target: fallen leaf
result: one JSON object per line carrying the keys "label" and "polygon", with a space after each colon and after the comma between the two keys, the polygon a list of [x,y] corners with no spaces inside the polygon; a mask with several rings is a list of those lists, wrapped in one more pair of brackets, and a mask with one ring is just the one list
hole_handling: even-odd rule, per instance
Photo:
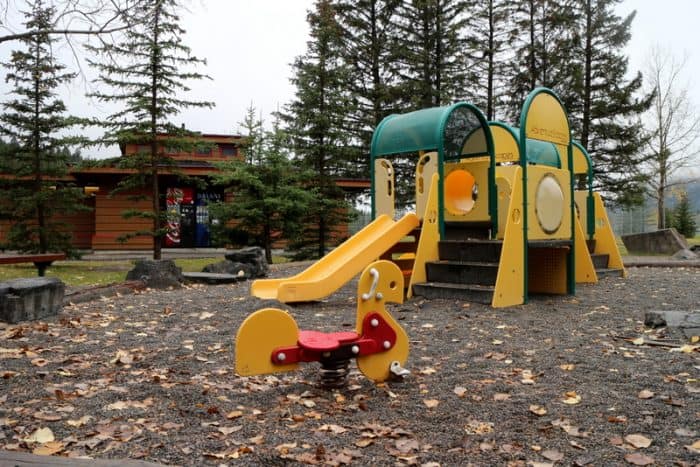
{"label": "fallen leaf", "polygon": [[640,453],[631,453],[624,456],[625,460],[629,463],[634,465],[643,466],[649,465],[655,462],[653,458],[647,456]]}
{"label": "fallen leaf", "polygon": [[66,423],[67,424],[74,427],[80,427],[84,425],[89,422],[92,418],[91,416],[87,415],[86,415],[76,420],[67,420]]}
{"label": "fallen leaf", "polygon": [[696,343],[700,342],[700,336],[694,335],[695,336],[691,336],[690,342],[692,343]]}
{"label": "fallen leaf", "polygon": [[700,454],[700,440],[696,441],[690,445],[684,445],[685,448],[689,451],[695,454]]}
{"label": "fallen leaf", "polygon": [[458,397],[464,397],[467,392],[467,389],[464,387],[458,386],[454,388],[453,391]]}
{"label": "fallen leaf", "polygon": [[504,401],[509,399],[510,398],[510,394],[504,393],[495,393],[493,397],[494,401]]}
{"label": "fallen leaf", "polygon": [[318,431],[327,431],[336,434],[340,434],[348,431],[347,429],[339,425],[333,424],[325,424],[318,428]]}
{"label": "fallen leaf", "polygon": [[608,417],[608,422],[613,423],[625,423],[627,422],[627,418],[624,416],[620,416],[612,415]]}
{"label": "fallen leaf", "polygon": [[31,359],[31,364],[35,366],[42,367],[48,364],[49,363],[46,359],[40,358],[36,358],[32,360]]}
{"label": "fallen leaf", "polygon": [[630,342],[634,345],[640,346],[638,345],[644,345],[645,341],[643,337],[639,337],[635,339]]}
{"label": "fallen leaf", "polygon": [[371,439],[365,438],[363,438],[356,441],[354,442],[355,446],[363,448],[373,444],[374,441]]}
{"label": "fallen leaf", "polygon": [[652,440],[640,434],[631,434],[624,437],[624,440],[635,448],[645,448],[651,446]]}
{"label": "fallen leaf", "polygon": [[32,452],[33,454],[37,455],[46,456],[50,456],[57,453],[62,451],[65,447],[63,443],[55,441],[51,441],[36,447]]}
{"label": "fallen leaf", "polygon": [[199,320],[204,320],[214,316],[214,314],[209,312],[204,312],[199,315]]}
{"label": "fallen leaf", "polygon": [[235,410],[226,414],[225,417],[228,419],[235,419],[241,417],[243,414],[244,413],[240,410]]}
{"label": "fallen leaf", "polygon": [[575,405],[580,403],[581,401],[581,396],[579,395],[574,391],[569,391],[564,394],[564,398],[562,402],[569,405]]}
{"label": "fallen leaf", "polygon": [[438,371],[434,368],[430,367],[427,367],[423,369],[418,373],[425,375],[435,374]]}
{"label": "fallen leaf", "polygon": [[555,462],[562,460],[564,458],[564,454],[556,450],[550,449],[544,451],[540,453],[545,459]]}
{"label": "fallen leaf", "polygon": [[225,435],[229,435],[242,429],[242,425],[238,425],[240,426],[226,427],[220,427],[216,430],[218,431]]}
{"label": "fallen leaf", "polygon": [[692,437],[696,436],[697,432],[696,431],[685,428],[679,428],[674,431],[675,436],[686,437]]}
{"label": "fallen leaf", "polygon": [[24,439],[25,442],[30,443],[38,443],[42,444],[54,441],[55,439],[54,435],[50,428],[39,428],[27,438]]}
{"label": "fallen leaf", "polygon": [[640,399],[649,399],[654,397],[655,393],[649,390],[644,389],[639,392],[637,396]]}
{"label": "fallen leaf", "polygon": [[408,438],[404,438],[396,441],[395,445],[397,449],[400,453],[405,454],[412,452],[410,451],[418,450],[420,446],[417,440]]}
{"label": "fallen leaf", "polygon": [[34,413],[33,416],[35,419],[47,421],[57,421],[62,419],[62,416],[58,414],[54,413],[49,413],[40,411]]}
{"label": "fallen leaf", "polygon": [[118,349],[115,356],[109,363],[116,364],[121,364],[128,365],[134,362],[133,356],[127,350]]}
{"label": "fallen leaf", "polygon": [[543,407],[538,405],[530,405],[529,407],[529,411],[539,416],[543,416],[543,415],[547,414],[547,409]]}
{"label": "fallen leaf", "polygon": [[427,399],[422,402],[429,408],[434,408],[438,406],[439,404],[439,400],[433,399]]}
{"label": "fallen leaf", "polygon": [[575,365],[573,364],[563,364],[559,366],[560,368],[561,369],[565,371],[572,371],[575,367]]}

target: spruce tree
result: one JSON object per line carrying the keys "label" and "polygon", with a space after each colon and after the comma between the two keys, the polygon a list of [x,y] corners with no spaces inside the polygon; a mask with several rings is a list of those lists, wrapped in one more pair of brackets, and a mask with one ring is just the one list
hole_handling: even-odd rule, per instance
{"label": "spruce tree", "polygon": [[683,191],[680,195],[679,203],[678,203],[673,210],[672,221],[669,226],[674,228],[682,235],[687,238],[694,238],[697,228],[697,224],[695,218],[696,213],[693,213],[687,191]]}
{"label": "spruce tree", "polygon": [[356,177],[367,177],[369,173],[368,165],[371,139],[375,128],[383,118],[392,113],[399,111],[397,101],[398,58],[397,45],[399,38],[394,21],[399,0],[338,0],[338,21],[341,28],[343,45],[343,58],[351,71],[348,82],[348,90],[352,93],[354,101],[353,112],[348,114],[348,124],[353,137],[352,145],[356,148],[355,153],[351,155]]}
{"label": "spruce tree", "polygon": [[440,106],[452,103],[467,85],[466,61],[464,56],[465,42],[461,32],[466,23],[465,13],[470,3],[463,0],[411,0],[401,3],[397,11],[397,21],[399,42],[394,45],[400,53],[401,64],[402,96],[405,104],[404,111]]}
{"label": "spruce tree", "polygon": [[[291,162],[286,135],[275,120],[272,130],[268,132],[264,131],[262,120],[255,117],[255,110],[251,105],[241,126],[246,139],[243,148],[244,160],[233,160],[215,164],[220,171],[214,175],[214,182],[224,186],[233,196],[232,202],[217,203],[210,206],[212,217],[222,221],[218,229],[230,234],[233,229],[236,236],[241,237],[241,232],[248,242],[263,247],[268,263],[272,263],[272,246],[278,240],[294,240],[303,230],[303,220],[313,196],[304,186],[304,182],[308,182],[308,175]],[[236,225],[232,228],[227,224],[235,219]]]}
{"label": "spruce tree", "polygon": [[[66,115],[66,106],[57,96],[56,88],[74,78],[75,74],[65,71],[65,67],[56,61],[52,48],[53,40],[49,34],[37,32],[21,38],[24,49],[13,51],[9,62],[2,65],[7,68],[6,82],[14,86],[12,91],[13,97],[3,104],[4,111],[0,117],[0,134],[10,138],[11,142],[0,153],[0,177],[3,199],[0,203],[0,218],[11,222],[11,226],[7,234],[5,247],[27,252],[44,253],[51,251],[71,252],[70,227],[59,220],[60,216],[86,209],[82,202],[83,194],[81,190],[65,182],[70,154],[65,148],[83,142],[80,137],[63,136],[82,120]],[[56,10],[40,0],[30,4],[30,10],[24,13],[27,31],[43,31],[50,27]]]}
{"label": "spruce tree", "polygon": [[316,196],[308,211],[308,229],[291,247],[297,249],[303,254],[323,256],[336,232],[337,225],[347,222],[347,204],[342,191],[335,182],[335,178],[353,174],[354,168],[348,153],[352,151],[349,147],[350,135],[348,131],[347,115],[352,113],[353,102],[348,91],[350,69],[343,60],[341,29],[337,21],[337,9],[330,0],[319,0],[308,16],[311,38],[307,46],[307,52],[294,61],[292,82],[296,87],[295,97],[284,109],[280,116],[290,137],[297,161],[301,167],[314,173],[314,184],[309,188]]}
{"label": "spruce tree", "polygon": [[627,205],[641,202],[646,178],[638,174],[637,166],[643,161],[644,130],[639,116],[651,106],[652,94],[644,95],[642,91],[642,75],[638,71],[632,79],[628,79],[628,59],[623,52],[632,36],[630,30],[635,12],[623,18],[614,13],[621,0],[576,0],[572,6],[576,21],[576,38],[568,52],[574,60],[574,79],[569,81],[570,86],[561,92],[571,116],[574,131],[581,143],[589,151],[594,163],[596,189],[607,195],[609,199]]}
{"label": "spruce tree", "polygon": [[209,78],[196,70],[206,62],[195,57],[181,39],[185,31],[180,25],[178,0],[142,0],[134,9],[133,14],[138,20],[135,25],[127,30],[122,41],[92,49],[104,56],[104,61],[91,61],[100,73],[99,82],[113,89],[113,93],[99,92],[92,95],[100,101],[119,103],[125,107],[108,117],[103,124],[107,130],[102,142],[106,144],[132,144],[147,148],[137,154],[121,158],[120,165],[136,172],[120,181],[117,191],[140,190],[151,202],[151,209],[147,211],[128,210],[122,214],[127,218],[136,216],[151,219],[152,227],[147,230],[135,232],[129,236],[145,235],[153,237],[153,259],[160,259],[163,238],[167,232],[159,174],[176,171],[176,163],[167,153],[189,151],[201,144],[194,133],[174,124],[172,120],[182,109],[193,107],[212,107],[213,103],[186,99],[184,95],[188,90],[187,81]]}
{"label": "spruce tree", "polygon": [[466,54],[468,58],[468,83],[459,97],[474,104],[482,110],[488,120],[492,120],[505,118],[503,107],[505,99],[505,92],[508,84],[507,80],[510,31],[509,19],[512,8],[512,2],[501,0],[475,0],[469,8],[466,27]]}

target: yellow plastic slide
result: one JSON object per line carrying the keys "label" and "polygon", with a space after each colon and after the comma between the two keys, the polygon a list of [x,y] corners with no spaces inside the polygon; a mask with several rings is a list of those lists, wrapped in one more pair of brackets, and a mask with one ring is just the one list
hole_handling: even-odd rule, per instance
{"label": "yellow plastic slide", "polygon": [[396,222],[387,215],[380,215],[372,222],[304,271],[290,278],[258,280],[254,281],[251,287],[251,295],[264,299],[276,299],[284,303],[318,300],[329,295],[344,285],[365,268],[419,225],[419,219],[414,213],[408,213]]}

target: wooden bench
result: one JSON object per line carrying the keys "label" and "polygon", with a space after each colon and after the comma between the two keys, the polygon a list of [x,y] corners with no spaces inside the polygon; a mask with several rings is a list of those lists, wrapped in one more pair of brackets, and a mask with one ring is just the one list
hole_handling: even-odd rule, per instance
{"label": "wooden bench", "polygon": [[34,263],[34,264],[38,271],[38,276],[44,276],[46,270],[54,261],[63,260],[66,258],[65,253],[47,253],[43,254],[0,254],[0,264],[5,264]]}

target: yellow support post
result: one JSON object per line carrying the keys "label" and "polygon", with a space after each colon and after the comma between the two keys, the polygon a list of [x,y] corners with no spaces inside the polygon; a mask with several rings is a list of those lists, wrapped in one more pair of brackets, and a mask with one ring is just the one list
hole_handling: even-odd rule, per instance
{"label": "yellow support post", "polygon": [[608,268],[622,270],[622,276],[626,278],[626,273],[622,259],[602,199],[599,193],[594,193],[595,227],[595,233],[594,237],[596,242],[594,254],[609,254]]}
{"label": "yellow support post", "polygon": [[426,267],[426,262],[439,260],[438,244],[440,237],[438,221],[438,184],[439,174],[433,174],[423,216],[423,223],[416,253],[412,272],[406,297],[411,298],[413,294],[412,289],[414,284],[419,283],[427,282]]}
{"label": "yellow support post", "polygon": [[597,274],[589,251],[587,245],[584,233],[581,224],[581,219],[576,216],[575,225],[575,279],[576,283],[594,283],[598,282]]}

